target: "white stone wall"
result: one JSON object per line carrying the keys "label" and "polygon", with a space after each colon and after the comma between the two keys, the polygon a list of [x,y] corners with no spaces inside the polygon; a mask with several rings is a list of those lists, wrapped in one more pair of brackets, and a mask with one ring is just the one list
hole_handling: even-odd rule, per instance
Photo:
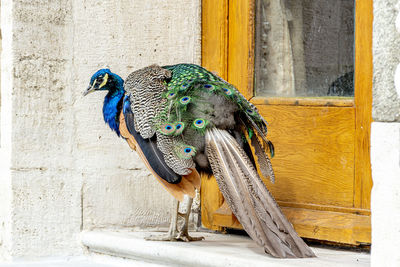
{"label": "white stone wall", "polygon": [[6,189],[1,192],[7,196],[3,204],[8,212],[4,218],[7,227],[3,232],[4,239],[1,248],[3,255],[8,258],[57,254],[75,254],[80,252],[78,235],[81,223],[80,194],[81,180],[75,173],[71,147],[74,133],[73,125],[72,90],[70,70],[72,65],[72,8],[69,0],[47,1],[42,0],[30,1],[2,1],[2,27],[3,41],[2,74],[2,114],[1,126],[2,136],[1,153],[2,171],[1,180],[6,183]]}
{"label": "white stone wall", "polygon": [[101,110],[104,94],[98,93],[82,98],[81,93],[87,86],[91,75],[99,68],[106,64],[123,77],[133,70],[153,63],[168,64],[183,62],[200,62],[200,0],[161,1],[65,0],[1,0],[3,46],[1,76],[2,103],[0,164],[1,168],[0,185],[0,257],[11,259],[20,257],[81,254],[79,235],[82,228],[107,227],[158,226],[167,224],[172,199],[145,169],[135,153],[120,139],[106,127],[102,118]]}
{"label": "white stone wall", "polygon": [[[9,258],[11,249],[11,195],[10,154],[10,145],[5,144],[10,144],[11,136],[10,126],[9,128],[11,117],[4,112],[0,112],[1,116],[0,121],[1,140],[0,147],[0,226],[0,258]],[[1,65],[1,95],[2,97],[0,105],[1,111],[10,110],[10,103],[3,100],[11,98],[11,91],[4,90],[8,84],[9,88],[12,88],[11,80],[12,75],[10,65],[5,63],[10,61],[12,56],[11,41],[12,36],[11,29],[12,31],[11,23],[12,19],[11,12],[11,2],[3,3],[2,1],[1,6],[1,24],[2,40],[4,43],[2,44]]]}
{"label": "white stone wall", "polygon": [[399,252],[400,246],[400,123],[373,122],[372,126],[371,143],[371,157],[373,182],[374,182],[371,199],[372,219],[372,266],[376,267],[389,266],[400,266],[400,256]]}
{"label": "white stone wall", "polygon": [[90,76],[98,69],[106,64],[124,79],[132,71],[151,64],[171,64],[185,62],[200,63],[200,1],[185,0],[177,1],[159,1],[155,0],[137,1],[90,1],[74,1],[74,59],[73,66],[74,88],[73,92],[76,128],[75,137],[76,151],[74,152],[78,170],[83,181],[83,225],[85,229],[96,227],[166,226],[169,222],[169,216],[172,206],[172,198],[146,169],[135,152],[132,152],[123,139],[119,138],[104,123],[101,109],[105,93],[90,94],[84,98],[80,94],[88,85]]}
{"label": "white stone wall", "polygon": [[400,122],[400,58],[399,53],[400,31],[400,2],[396,0],[374,0],[374,21],[373,44],[374,68],[373,101],[373,122],[371,128],[371,161],[373,184],[371,196],[371,206],[372,240],[371,263],[373,267],[400,266],[400,256],[399,252],[400,246]]}

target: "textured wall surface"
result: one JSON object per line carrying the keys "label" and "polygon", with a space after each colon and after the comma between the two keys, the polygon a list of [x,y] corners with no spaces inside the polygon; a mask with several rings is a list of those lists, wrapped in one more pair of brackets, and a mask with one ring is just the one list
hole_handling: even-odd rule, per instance
{"label": "textured wall surface", "polygon": [[395,121],[400,121],[400,58],[399,50],[400,42],[400,0],[374,0],[374,17],[373,48],[374,65],[373,108],[373,122],[371,128],[371,162],[373,185],[371,196],[371,207],[372,239],[371,262],[373,267],[388,266],[400,266],[400,257],[398,252],[400,248],[400,123]]}
{"label": "textured wall surface", "polygon": [[[10,129],[11,117],[4,112],[1,113],[0,127],[1,134],[0,153],[0,258],[10,258],[11,244],[11,202],[12,198],[10,160],[10,154],[11,148],[10,143],[11,133]],[[10,110],[10,102],[3,100],[11,98],[11,91],[8,91],[6,95],[4,88],[12,88],[12,79],[11,64],[9,64],[12,56],[12,41],[12,23],[11,2],[1,3],[1,23],[2,41],[6,43],[2,45],[3,50],[1,56],[1,88],[2,102],[0,103],[0,107],[2,110]]]}
{"label": "textured wall surface", "polygon": [[398,14],[399,8],[398,0],[374,0],[373,46],[373,66],[374,70],[373,91],[373,119],[376,121],[400,121],[400,95],[396,89],[393,81],[397,67],[400,61],[400,34],[396,30],[396,19]]}
{"label": "textured wall surface", "polygon": [[83,180],[83,225],[85,229],[96,227],[147,226],[167,225],[172,207],[172,198],[145,168],[135,152],[132,152],[124,140],[118,138],[104,123],[101,112],[104,92],[93,93],[83,98],[80,93],[88,86],[90,76],[99,68],[106,64],[124,79],[132,71],[151,64],[171,64],[183,62],[200,63],[200,1],[183,0],[179,1],[103,1],[89,0],[87,1],[74,1],[74,16],[75,20],[74,35],[74,88],[73,93],[76,124],[76,150],[75,156],[78,168]]}
{"label": "textured wall surface", "polygon": [[374,182],[371,199],[372,219],[372,247],[371,256],[372,266],[376,267],[385,266],[400,266],[400,254],[398,253],[400,246],[400,123],[389,123],[375,122],[372,124],[371,147],[371,158],[373,182]]}
{"label": "textured wall surface", "polygon": [[148,226],[167,225],[172,199],[150,175],[135,153],[104,124],[101,111],[104,93],[96,93],[83,98],[81,93],[87,86],[91,75],[105,64],[124,78],[133,70],[153,63],[168,64],[183,62],[200,62],[200,0],[161,1],[39,0],[1,0],[3,45],[2,70],[1,140],[0,213],[0,257],[11,258],[37,256],[81,254],[79,235],[82,228]]}
{"label": "textured wall surface", "polygon": [[30,1],[18,0],[16,1],[2,1],[3,46],[2,71],[2,160],[5,166],[2,170],[2,178],[9,182],[8,192],[1,192],[9,195],[8,202],[10,215],[5,250],[8,257],[35,256],[58,254],[73,254],[80,253],[78,236],[81,224],[80,199],[81,181],[74,171],[74,162],[71,152],[74,131],[71,101],[72,101],[72,88],[70,71],[72,64],[72,8],[70,0],[60,0],[54,1],[38,0]]}

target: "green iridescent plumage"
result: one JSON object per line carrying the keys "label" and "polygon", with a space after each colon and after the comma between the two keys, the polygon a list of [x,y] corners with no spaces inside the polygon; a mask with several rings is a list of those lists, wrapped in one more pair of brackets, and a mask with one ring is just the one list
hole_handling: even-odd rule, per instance
{"label": "green iridescent plumage", "polygon": [[204,94],[208,94],[210,98],[214,95],[220,95],[235,103],[241,111],[245,112],[257,122],[261,119],[254,106],[249,103],[238,91],[235,87],[227,83],[217,76],[201,67],[196,65],[186,64],[181,64],[177,65],[164,67],[172,72],[172,78],[166,83],[168,91],[163,96],[168,100],[162,111],[157,118],[158,122],[168,122],[173,123],[173,120],[179,118],[186,118],[185,123],[192,124],[193,120],[184,114],[183,114],[186,109],[185,105],[195,105],[208,100]]}
{"label": "green iridescent plumage", "polygon": [[[266,137],[267,131],[265,122],[256,109],[235,87],[214,74],[197,65],[191,64],[179,64],[170,66],[158,67],[157,73],[167,72],[168,78],[162,80],[160,85],[155,90],[151,90],[142,93],[140,89],[133,90],[137,100],[141,99],[141,94],[151,94],[158,95],[156,111],[139,102],[133,104],[133,109],[140,104],[140,108],[136,110],[142,114],[134,126],[140,128],[143,123],[140,119],[147,114],[146,109],[152,114],[152,119],[146,119],[146,123],[151,123],[153,131],[165,137],[163,143],[174,144],[180,147],[186,147],[190,146],[194,148],[190,155],[196,157],[204,153],[204,141],[197,140],[203,140],[207,130],[215,127],[227,130],[238,131],[236,125],[239,121],[253,130],[263,139],[261,143],[263,148],[270,151],[273,156],[273,149]],[[136,87],[145,81],[140,79],[149,78],[150,83],[152,76],[137,76]],[[186,159],[186,153],[175,153],[176,159]],[[155,75],[157,67],[154,66],[148,70],[147,75]],[[173,154],[170,150],[168,157],[173,162]],[[134,78],[132,79],[132,89],[133,87]]]}

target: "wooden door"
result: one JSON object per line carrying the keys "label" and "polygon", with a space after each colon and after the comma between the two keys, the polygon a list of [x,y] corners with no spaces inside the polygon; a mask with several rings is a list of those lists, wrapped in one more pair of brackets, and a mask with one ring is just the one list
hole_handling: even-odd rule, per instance
{"label": "wooden door", "polygon": [[[269,139],[273,141],[276,149],[276,156],[271,160],[276,174],[276,183],[272,184],[266,179],[264,181],[288,218],[302,237],[356,245],[371,243],[370,208],[370,194],[372,185],[369,152],[372,97],[372,0],[355,0],[354,75],[354,96],[349,97],[283,96],[259,96],[255,82],[255,65],[259,59],[255,56],[257,39],[255,18],[259,1],[245,0],[202,0],[202,64],[236,86],[259,110],[269,123]],[[226,205],[214,179],[203,177],[201,193],[203,226],[211,229],[242,228]],[[294,88],[300,86],[293,83]]]}

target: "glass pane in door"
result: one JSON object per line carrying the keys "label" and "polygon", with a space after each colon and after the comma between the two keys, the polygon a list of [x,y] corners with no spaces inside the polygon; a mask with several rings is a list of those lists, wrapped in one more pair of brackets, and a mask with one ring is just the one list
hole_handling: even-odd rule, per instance
{"label": "glass pane in door", "polygon": [[255,60],[255,95],[260,96],[299,97],[336,96],[354,96],[354,19],[355,5],[354,0],[257,0],[256,13]]}

